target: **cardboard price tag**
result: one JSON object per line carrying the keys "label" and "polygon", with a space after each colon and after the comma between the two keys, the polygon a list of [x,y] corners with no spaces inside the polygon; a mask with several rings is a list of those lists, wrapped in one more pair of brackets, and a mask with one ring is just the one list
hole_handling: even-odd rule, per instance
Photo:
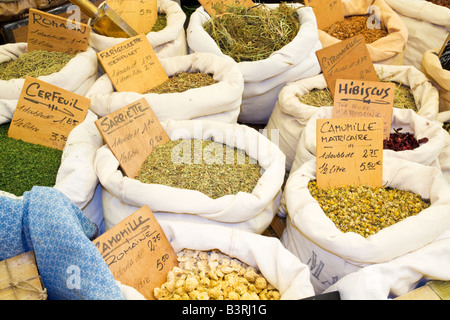
{"label": "cardboard price tag", "polygon": [[177,256],[151,210],[148,206],[144,206],[101,235],[93,241],[112,273],[115,279],[126,285],[133,287],[147,299],[155,299],[153,294],[154,288],[161,286],[167,279],[168,272],[178,265]]}
{"label": "cardboard price tag", "polygon": [[360,118],[356,119],[344,118],[337,118],[335,119],[317,119],[316,136],[317,149],[316,156],[316,173],[317,185],[322,188],[343,186],[348,185],[367,185],[378,187],[382,185],[383,145],[383,122],[381,118]]}
{"label": "cardboard price tag", "polygon": [[168,76],[159,61],[154,50],[145,35],[142,34],[128,39],[116,45],[97,53],[97,55],[101,64],[108,75],[117,91],[137,92],[142,94],[147,92],[156,86],[168,80]]}
{"label": "cardboard price tag", "polygon": [[137,175],[144,161],[156,146],[164,143],[170,140],[167,134],[149,105],[145,97],[130,104],[95,121],[96,125],[107,144],[117,159],[123,171],[128,177],[133,178]]}
{"label": "cardboard price tag", "polygon": [[316,52],[320,65],[332,96],[334,97],[335,84],[337,79],[345,79],[358,80],[375,81],[379,80],[369,53],[362,35],[359,35],[336,44],[317,51]]}
{"label": "cardboard price tag", "polygon": [[135,30],[139,33],[149,33],[154,25],[156,21],[158,16],[157,7],[157,0],[126,0],[106,0],[107,4],[128,24]]}
{"label": "cardboard price tag", "polygon": [[322,30],[326,29],[335,23],[344,20],[343,8],[341,0],[305,0],[305,5],[313,8],[313,11],[316,17],[317,23],[318,28]]}
{"label": "cardboard price tag", "polygon": [[66,19],[59,16],[40,11],[32,8],[29,11],[29,15],[27,39],[27,51],[41,50],[63,52],[69,54],[75,54],[86,51],[88,46],[91,29],[91,27],[85,24],[71,20]]}
{"label": "cardboard price tag", "polygon": [[248,8],[252,7],[256,5],[252,0],[198,0],[201,5],[210,16],[216,14],[217,12],[212,8],[216,5],[221,4],[225,6],[229,5],[242,6]]}
{"label": "cardboard price tag", "polygon": [[63,150],[69,134],[75,126],[79,124],[85,119],[90,103],[90,99],[50,84],[32,77],[27,76],[24,83],[10,126],[8,136],[12,138],[61,150]]}
{"label": "cardboard price tag", "polygon": [[395,84],[390,82],[378,82],[355,80],[338,79],[336,83],[333,113],[333,118],[342,118],[379,117],[383,119],[383,135],[384,139],[388,139],[390,134],[390,130],[392,119]]}

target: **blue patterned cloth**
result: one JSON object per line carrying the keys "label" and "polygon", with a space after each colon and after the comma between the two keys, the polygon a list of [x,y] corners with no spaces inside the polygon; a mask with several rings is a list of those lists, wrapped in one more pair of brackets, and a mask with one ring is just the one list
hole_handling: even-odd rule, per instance
{"label": "blue patterned cloth", "polygon": [[48,299],[57,300],[118,300],[124,298],[111,272],[96,247],[90,239],[96,234],[96,227],[66,196],[56,189],[47,187],[34,187],[29,191],[24,193],[23,198],[15,199],[0,196],[0,261],[10,258],[30,250],[34,251],[38,268],[43,284],[47,291]]}

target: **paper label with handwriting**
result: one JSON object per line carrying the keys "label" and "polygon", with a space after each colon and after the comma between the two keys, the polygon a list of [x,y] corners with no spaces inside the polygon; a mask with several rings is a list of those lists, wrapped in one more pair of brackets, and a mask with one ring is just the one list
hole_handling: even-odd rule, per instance
{"label": "paper label with handwriting", "polygon": [[102,51],[98,52],[97,55],[101,64],[108,75],[117,91],[124,92],[135,92],[143,94],[147,92],[156,86],[168,80],[168,77],[149,41],[144,34],[140,34]]}
{"label": "paper label with handwriting", "polygon": [[29,11],[27,38],[27,51],[30,52],[36,50],[54,51],[67,53],[68,54],[75,54],[86,51],[89,44],[89,40],[91,29],[91,27],[85,24],[71,20],[55,15],[44,12],[31,8]]}
{"label": "paper label with handwriting", "polygon": [[377,81],[379,80],[369,53],[363,36],[361,35],[356,36],[320,50],[316,51],[319,62],[329,89],[334,98],[334,94],[335,84],[337,79],[349,79],[356,80]]}
{"label": "paper label with handwriting", "polygon": [[153,300],[155,299],[153,292],[155,288],[160,286],[167,281],[167,274],[176,266],[178,266],[177,256],[150,208],[146,205],[136,211],[116,225],[109,229],[93,241],[112,273],[115,279],[119,281],[123,284],[134,288],[143,295],[146,299]]}
{"label": "paper label with handwriting", "polygon": [[157,1],[155,0],[106,0],[107,4],[129,25],[138,33],[149,33],[154,25],[158,17],[157,5]]}
{"label": "paper label with handwriting", "polygon": [[214,6],[218,5],[222,5],[226,6],[228,5],[243,6],[246,8],[250,8],[256,5],[252,0],[198,0],[201,5],[209,15],[212,15],[217,13],[215,9],[214,10]]}
{"label": "paper label with handwriting", "polygon": [[316,143],[317,147],[316,156],[316,173],[317,185],[322,188],[355,185],[367,185],[376,187],[380,187],[382,183],[383,149],[383,122],[381,118],[334,118],[332,119],[317,119],[316,128]]}
{"label": "paper label with handwriting", "polygon": [[384,139],[388,139],[390,134],[390,130],[392,119],[395,84],[391,82],[367,81],[356,80],[338,79],[336,83],[333,112],[333,118],[375,117],[379,117],[383,119],[383,135]]}
{"label": "paper label with handwriting", "polygon": [[95,123],[103,138],[119,162],[122,169],[127,176],[131,178],[135,178],[139,171],[143,163],[156,146],[164,143],[170,140],[170,139],[145,98],[142,98],[95,121]]}
{"label": "paper label with handwriting", "polygon": [[332,25],[337,22],[343,21],[344,19],[343,9],[341,0],[305,0],[305,5],[312,7],[317,21],[317,25],[320,30],[324,30]]}
{"label": "paper label with handwriting", "polygon": [[82,122],[85,118],[90,105],[90,99],[50,84],[32,77],[27,76],[24,83],[8,132],[8,136],[12,138],[61,150],[63,150],[69,134],[73,128]]}

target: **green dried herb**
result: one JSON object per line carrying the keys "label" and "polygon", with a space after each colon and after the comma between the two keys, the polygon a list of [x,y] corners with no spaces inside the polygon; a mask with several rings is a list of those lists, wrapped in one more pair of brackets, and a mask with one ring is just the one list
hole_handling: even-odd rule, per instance
{"label": "green dried herb", "polygon": [[237,62],[246,61],[255,61],[265,59],[274,52],[280,49],[292,41],[298,33],[300,26],[298,19],[297,9],[293,8],[283,2],[276,8],[269,8],[263,4],[252,8],[245,8],[244,6],[230,5],[223,7],[215,6],[214,9],[219,13],[213,16],[202,26],[205,30],[215,41],[223,53],[231,57]]}
{"label": "green dried herb", "polygon": [[66,53],[58,52],[50,52],[42,50],[34,50],[20,55],[17,59],[0,64],[0,80],[8,80],[25,78],[27,75],[35,78],[52,74],[60,71],[74,56]]}
{"label": "green dried herb", "polygon": [[376,233],[382,229],[394,224],[406,218],[417,214],[430,206],[430,202],[411,192],[393,188],[362,186],[346,186],[334,188],[318,188],[316,181],[309,181],[308,188],[310,193],[318,202],[324,212],[342,232],[354,232],[363,236],[367,237]]}
{"label": "green dried herb", "polygon": [[[318,107],[325,106],[334,106],[334,101],[328,88],[320,89],[316,88],[305,94],[301,95],[297,95],[300,102],[309,105]],[[393,107],[403,109],[411,109],[417,112],[418,111],[413,94],[408,86],[399,83],[393,82],[395,83],[394,98]]]}
{"label": "green dried herb", "polygon": [[8,132],[10,123],[0,125],[0,190],[8,192],[20,197],[25,191],[29,191],[34,186],[46,186],[51,187],[55,185],[58,170],[61,163],[62,151],[60,150],[26,142],[8,137]]}
{"label": "green dried herb", "polygon": [[165,13],[158,13],[157,19],[155,23],[152,28],[151,32],[158,32],[164,29],[167,25],[167,17]]}
{"label": "green dried herb", "polygon": [[154,184],[159,184],[179,188],[199,191],[214,199],[227,195],[232,195],[241,192],[251,193],[261,176],[261,167],[252,159],[247,156],[244,151],[229,147],[223,144],[207,140],[190,139],[171,141],[156,147],[144,162],[136,178],[139,182]]}
{"label": "green dried herb", "polygon": [[444,123],[443,126],[444,130],[445,130],[450,133],[450,123]]}
{"label": "green dried herb", "polygon": [[211,85],[217,83],[211,74],[209,74],[198,72],[182,72],[172,75],[168,80],[161,84],[153,88],[146,93],[156,93],[160,94],[167,93],[178,93],[186,91],[191,89],[203,87]]}

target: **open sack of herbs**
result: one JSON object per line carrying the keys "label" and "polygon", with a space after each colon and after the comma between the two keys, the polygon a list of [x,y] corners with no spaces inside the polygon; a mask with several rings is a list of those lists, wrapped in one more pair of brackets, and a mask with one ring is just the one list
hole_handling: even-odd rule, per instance
{"label": "open sack of herbs", "polygon": [[[446,144],[446,133],[442,126],[441,122],[426,119],[418,115],[412,109],[406,109],[394,108],[393,113],[389,138],[383,139],[383,157],[394,157],[420,163],[426,165],[440,167],[440,162],[438,158]],[[292,167],[293,172],[304,163],[317,156],[316,151],[316,123],[317,119],[328,119],[332,118],[333,112],[333,107],[321,107],[316,114],[309,119],[299,140],[294,161]]]}
{"label": "open sack of herbs", "polygon": [[226,60],[222,57],[208,53],[197,53],[193,54],[174,57],[160,58],[159,60],[169,78],[165,83],[153,88],[148,93],[128,92],[117,92],[107,74],[100,76],[86,95],[91,101],[90,109],[100,116],[104,116],[142,98],[146,99],[160,122],[172,119],[177,120],[206,119],[230,123],[236,123],[240,110],[244,85],[242,75],[235,62]]}
{"label": "open sack of herbs", "polygon": [[[277,103],[266,127],[267,131],[277,129],[280,137],[284,144],[280,143],[280,147],[287,159],[286,167],[291,169],[299,139],[309,119],[323,106],[333,106],[334,102],[323,74],[319,75],[287,84],[280,92]],[[396,83],[394,98],[394,108],[412,110],[422,117],[433,121],[437,118],[439,107],[439,96],[437,90],[422,72],[411,66],[400,66],[373,64],[380,80]]]}
{"label": "open sack of herbs", "polygon": [[35,50],[27,53],[27,43],[11,43],[0,46],[0,99],[18,99],[22,90],[23,85],[26,76],[30,76],[72,92],[82,95],[84,95],[97,78],[98,66],[98,60],[95,51],[88,46],[87,51],[73,55],[59,52],[50,52],[42,50]]}
{"label": "open sack of herbs", "polygon": [[[187,54],[186,41],[186,37],[184,28],[184,24],[186,20],[186,15],[179,4],[175,1],[169,0],[157,0],[157,19],[150,31],[144,32],[152,47],[155,51],[158,57],[169,57],[183,55]],[[92,31],[90,38],[90,45],[97,51],[101,51],[118,44],[126,40],[125,38],[117,38],[104,36]]]}
{"label": "open sack of herbs", "polygon": [[243,125],[229,124],[212,121],[170,121],[162,123],[171,140],[164,144],[156,147],[143,163],[137,176],[132,178],[124,176],[119,169],[118,162],[106,144],[99,149],[95,161],[96,171],[105,193],[103,205],[106,227],[110,228],[128,215],[131,207],[149,206],[158,219],[170,219],[214,223],[245,227],[253,232],[263,232],[271,222],[278,206],[284,175],[284,156],[274,144],[256,130]]}
{"label": "open sack of herbs", "polygon": [[[288,213],[287,226],[280,241],[291,251],[299,257],[301,247],[306,256],[302,256],[303,261],[308,261],[312,252],[317,252],[319,261],[327,261],[322,273],[340,278],[365,266],[372,264],[386,262],[416,251],[432,243],[439,246],[439,237],[450,229],[450,186],[439,168],[424,165],[414,162],[391,157],[383,159],[383,175],[381,187],[360,186],[318,187],[316,183],[316,159],[311,159],[290,175],[286,184],[285,193]],[[326,283],[312,283],[325,289]],[[438,269],[442,266],[436,265],[432,267]],[[398,272],[410,272],[405,269]]]}
{"label": "open sack of herbs", "polygon": [[251,8],[233,5],[217,7],[215,15],[208,15],[203,7],[199,7],[191,16],[187,30],[187,41],[190,52],[209,52],[226,57],[237,62],[244,77],[244,89],[243,102],[239,120],[244,123],[266,123],[271,113],[279,92],[281,88],[285,83],[314,75],[321,71],[315,55],[316,50],[321,49],[315,17],[312,8],[294,4],[290,5],[282,2],[278,4],[259,4]]}
{"label": "open sack of herbs", "polygon": [[378,63],[399,65],[403,65],[403,53],[408,36],[408,30],[399,16],[388,6],[384,0],[342,0],[342,4],[344,20],[335,23],[324,30],[319,30],[319,38],[323,47],[327,47],[357,35],[363,35],[372,61]]}
{"label": "open sack of herbs", "polygon": [[[8,137],[8,131],[11,123],[11,119],[0,118],[0,194],[13,198],[20,197],[35,186],[50,187],[57,189],[67,196],[76,206],[83,210],[87,208],[93,197],[99,181],[95,173],[93,165],[96,150],[103,145],[103,140],[94,123],[99,118],[88,110],[85,120],[75,127],[67,137],[67,141],[63,150],[48,147]],[[15,110],[7,110],[4,104],[0,104],[0,115]]]}

